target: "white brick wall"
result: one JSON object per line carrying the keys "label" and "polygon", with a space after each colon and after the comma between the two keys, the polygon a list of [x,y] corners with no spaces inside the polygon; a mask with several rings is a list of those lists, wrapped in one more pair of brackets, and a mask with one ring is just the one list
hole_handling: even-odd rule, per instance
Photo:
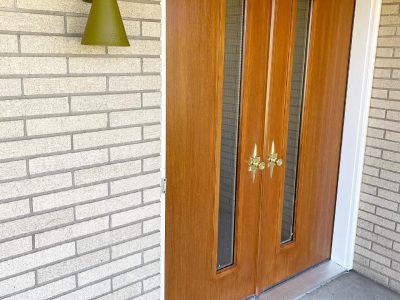
{"label": "white brick wall", "polygon": [[118,0],[132,47],[126,48],[84,46],[80,44],[90,6],[81,0],[0,0],[0,300],[81,299],[160,299],[160,189],[161,55],[161,13],[160,0]]}
{"label": "white brick wall", "polygon": [[370,112],[368,133],[363,175],[354,264],[355,270],[396,291],[400,292],[400,156],[400,79],[399,75],[400,61],[400,0],[383,0],[379,37]]}

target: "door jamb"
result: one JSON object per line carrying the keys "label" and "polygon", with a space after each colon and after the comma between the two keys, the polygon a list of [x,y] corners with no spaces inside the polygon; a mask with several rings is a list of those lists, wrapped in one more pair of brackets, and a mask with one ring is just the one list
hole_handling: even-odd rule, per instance
{"label": "door jamb", "polygon": [[348,270],[353,268],[354,251],[356,234],[362,175],[365,151],[369,112],[378,35],[382,0],[357,0],[356,5],[350,61],[344,124],[342,142],[341,156],[336,207],[333,240],[332,245],[331,260]]}
{"label": "door jamb", "polygon": [[[371,95],[381,8],[382,0],[357,0],[356,5],[349,73],[343,133],[336,208],[331,260],[348,270],[352,269],[353,265],[354,252],[363,164],[364,160],[370,101]],[[162,18],[161,22],[162,70],[162,102],[161,107],[162,111],[161,132],[161,177],[165,179],[166,151],[166,0],[161,0]],[[161,193],[161,242],[160,299],[164,300],[165,286],[165,194]]]}

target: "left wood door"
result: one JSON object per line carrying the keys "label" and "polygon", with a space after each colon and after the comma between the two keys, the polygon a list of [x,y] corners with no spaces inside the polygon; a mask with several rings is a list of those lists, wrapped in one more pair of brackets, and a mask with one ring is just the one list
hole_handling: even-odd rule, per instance
{"label": "left wood door", "polygon": [[[268,53],[271,6],[270,1],[249,0],[236,2],[243,3],[241,30],[243,37],[238,44],[225,47],[226,33],[234,26],[227,17],[228,8],[235,1],[195,0],[169,0],[167,6],[167,174],[168,186],[166,198],[166,300],[205,299],[242,299],[255,293],[257,266],[259,215],[261,192],[261,175],[257,173],[254,181],[249,170],[249,159],[254,151],[254,145],[258,146],[258,155],[262,157],[264,130],[265,101],[268,67]],[[222,130],[225,125],[223,118],[224,86],[227,82],[227,51],[236,47],[241,49],[239,90],[239,111],[237,123],[237,167],[234,181],[236,188],[231,196],[235,198],[233,227],[232,252],[231,260],[220,263],[221,240],[220,205],[220,181],[221,158],[224,147]]]}

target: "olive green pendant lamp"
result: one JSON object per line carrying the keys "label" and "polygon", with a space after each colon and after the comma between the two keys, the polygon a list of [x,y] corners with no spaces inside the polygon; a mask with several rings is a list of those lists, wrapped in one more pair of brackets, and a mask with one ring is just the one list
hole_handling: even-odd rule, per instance
{"label": "olive green pendant lamp", "polygon": [[82,45],[122,46],[130,46],[124,26],[119,8],[116,0],[83,0],[84,2],[93,3],[89,15],[88,20],[82,41]]}

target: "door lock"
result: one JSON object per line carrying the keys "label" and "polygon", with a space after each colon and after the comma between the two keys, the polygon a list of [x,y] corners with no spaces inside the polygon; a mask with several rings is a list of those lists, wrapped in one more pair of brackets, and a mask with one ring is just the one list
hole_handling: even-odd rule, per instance
{"label": "door lock", "polygon": [[276,166],[281,167],[283,164],[283,160],[280,158],[278,158],[278,154],[276,153],[275,152],[275,142],[273,141],[272,143],[271,152],[268,158],[268,166],[270,170],[270,177],[272,178],[275,165]]}
{"label": "door lock", "polygon": [[258,156],[257,151],[257,145],[255,145],[254,148],[253,155],[250,157],[249,162],[249,172],[251,172],[253,181],[254,182],[257,170],[264,170],[266,166],[265,162],[262,161],[260,156]]}

